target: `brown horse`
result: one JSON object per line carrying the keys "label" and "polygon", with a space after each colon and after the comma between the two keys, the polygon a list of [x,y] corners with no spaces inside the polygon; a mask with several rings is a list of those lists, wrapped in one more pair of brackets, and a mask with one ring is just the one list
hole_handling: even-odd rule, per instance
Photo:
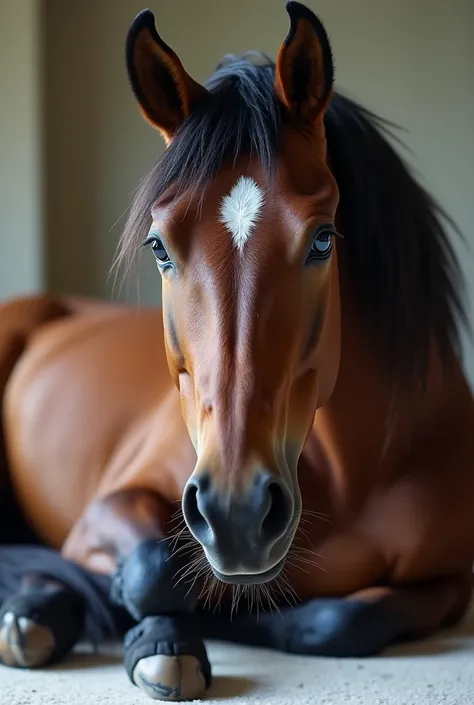
{"label": "brown horse", "polygon": [[[311,655],[360,656],[375,654],[396,641],[420,638],[462,618],[470,599],[474,553],[474,402],[459,361],[458,330],[463,321],[459,271],[443,225],[444,214],[410,174],[384,133],[388,127],[376,116],[333,91],[333,64],[328,38],[318,18],[297,2],[287,4],[292,26],[274,65],[262,57],[227,57],[204,87],[195,82],[156,32],[153,15],[147,10],[134,20],[127,42],[127,63],[132,88],[145,117],[162,132],[169,147],[137,193],[119,249],[119,263],[129,262],[142,241],[150,247],[162,279],[163,313],[83,301],[41,297],[7,303],[0,310],[0,382],[3,394],[2,516],[0,562],[0,658],[10,666],[36,667],[59,660],[84,636],[99,640],[125,632],[125,663],[130,680],[157,700],[200,696],[212,677],[202,637],[219,638]],[[171,520],[182,503],[183,530],[174,529]],[[259,600],[279,609],[257,614]],[[220,614],[206,612],[205,605],[220,606]]]}

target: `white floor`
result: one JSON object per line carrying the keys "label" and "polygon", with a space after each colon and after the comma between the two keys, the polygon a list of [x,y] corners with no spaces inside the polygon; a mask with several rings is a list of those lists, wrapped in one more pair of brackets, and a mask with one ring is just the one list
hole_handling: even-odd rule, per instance
{"label": "white floor", "polygon": [[[368,660],[345,660],[304,658],[211,643],[209,650],[214,674],[214,683],[206,701],[215,705],[245,705],[251,703],[260,705],[474,705],[474,606],[461,628],[415,646],[394,649],[382,657]],[[42,672],[16,671],[0,667],[0,705],[146,705],[148,698],[129,683],[118,656],[111,653],[92,656],[77,654],[67,663],[56,669]]]}

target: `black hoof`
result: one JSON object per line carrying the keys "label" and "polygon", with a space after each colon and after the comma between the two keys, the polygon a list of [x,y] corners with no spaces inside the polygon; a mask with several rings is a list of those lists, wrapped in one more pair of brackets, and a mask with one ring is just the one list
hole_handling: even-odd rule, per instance
{"label": "black hoof", "polygon": [[141,623],[128,632],[125,638],[125,667],[131,681],[153,699],[169,701],[189,700],[200,698],[211,683],[211,669],[204,644],[200,638],[193,633],[193,617],[179,616],[155,616],[145,618]]}
{"label": "black hoof", "polygon": [[0,610],[0,662],[8,666],[23,668],[38,668],[61,660],[70,652],[80,638],[84,621],[84,606],[81,599],[65,587],[56,586],[35,587],[26,593],[13,596],[4,601]]}

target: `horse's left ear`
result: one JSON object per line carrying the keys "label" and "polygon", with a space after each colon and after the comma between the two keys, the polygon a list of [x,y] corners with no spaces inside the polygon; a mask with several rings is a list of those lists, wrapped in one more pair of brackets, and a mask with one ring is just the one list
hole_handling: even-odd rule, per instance
{"label": "horse's left ear", "polygon": [[132,89],[144,116],[152,125],[160,130],[166,141],[170,142],[180,125],[188,116],[196,102],[207,95],[207,90],[189,76],[175,52],[163,41],[156,31],[154,15],[150,10],[143,10],[135,19],[130,28],[126,42],[126,61],[128,74]]}
{"label": "horse's left ear", "polygon": [[280,49],[276,66],[275,92],[293,117],[304,123],[313,123],[322,116],[331,98],[334,78],[334,68],[331,49],[328,37],[322,24],[312,11],[298,2],[290,1],[285,5],[291,21],[290,30]]}

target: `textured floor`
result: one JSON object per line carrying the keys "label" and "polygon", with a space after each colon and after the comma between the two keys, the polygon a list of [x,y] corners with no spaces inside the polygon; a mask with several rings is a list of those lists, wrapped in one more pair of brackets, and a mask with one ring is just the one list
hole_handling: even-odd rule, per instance
{"label": "textured floor", "polygon": [[[341,660],[294,657],[263,651],[211,644],[210,655],[214,672],[214,684],[206,702],[216,705],[245,705],[249,703],[266,705],[474,705],[474,605],[470,615],[460,629],[412,646],[394,649],[382,657],[369,660]],[[0,667],[0,705],[139,705],[153,702],[129,683],[120,663],[120,656],[111,652],[93,656],[78,654],[59,668],[43,672],[14,671]]]}

